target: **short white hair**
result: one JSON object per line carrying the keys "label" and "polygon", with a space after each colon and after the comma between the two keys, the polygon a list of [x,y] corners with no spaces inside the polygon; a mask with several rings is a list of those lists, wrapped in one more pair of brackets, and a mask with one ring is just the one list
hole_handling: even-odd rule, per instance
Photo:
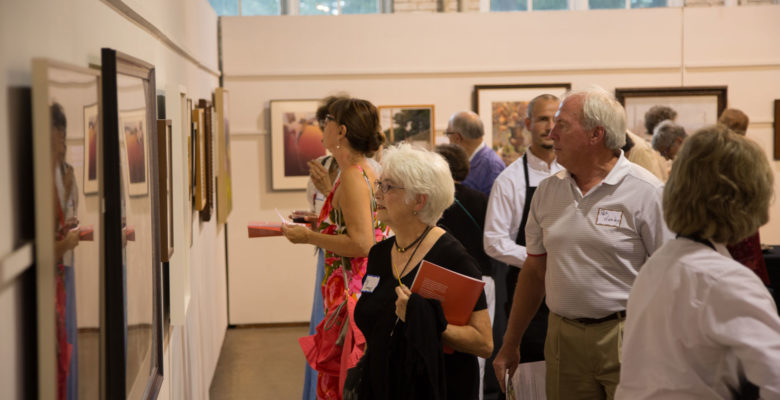
{"label": "short white hair", "polygon": [[585,90],[571,91],[567,93],[564,99],[577,95],[583,96],[583,104],[581,125],[586,129],[590,130],[600,126],[605,130],[604,143],[605,147],[614,151],[619,151],[625,144],[626,131],[627,127],[625,111],[623,107],[611,94],[601,87],[595,85]]}
{"label": "short white hair", "polygon": [[428,225],[435,225],[443,213],[454,201],[454,183],[448,164],[443,157],[436,153],[419,147],[415,147],[407,143],[389,147],[383,151],[381,163],[383,168],[383,176],[404,187],[406,194],[405,202],[411,203],[417,195],[427,195],[427,201],[417,215],[422,222]]}

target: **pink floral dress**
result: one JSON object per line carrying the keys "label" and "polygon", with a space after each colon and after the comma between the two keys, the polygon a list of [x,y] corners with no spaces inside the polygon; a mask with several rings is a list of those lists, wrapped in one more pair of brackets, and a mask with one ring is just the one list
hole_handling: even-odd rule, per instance
{"label": "pink floral dress", "polygon": [[[311,336],[301,338],[300,342],[308,362],[318,372],[317,399],[341,399],[343,385],[346,369],[353,366],[362,355],[365,341],[353,321],[353,310],[362,286],[362,281],[366,271],[367,257],[343,257],[325,249],[324,277],[321,288],[323,298],[325,318],[317,328],[317,332]],[[339,178],[324,203],[318,221],[317,229],[320,233],[336,235],[348,233],[341,208],[333,207],[333,196],[340,184]],[[365,171],[358,166],[371,192],[370,200],[372,220],[376,242],[384,240],[388,234],[388,229],[376,219],[376,205],[373,188]]]}

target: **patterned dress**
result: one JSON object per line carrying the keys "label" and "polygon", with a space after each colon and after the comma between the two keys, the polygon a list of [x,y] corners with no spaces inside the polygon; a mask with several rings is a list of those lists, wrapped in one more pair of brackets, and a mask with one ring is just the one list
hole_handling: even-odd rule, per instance
{"label": "patterned dress", "polygon": [[[342,365],[337,368],[322,366],[325,353],[336,356],[341,365],[344,360],[358,358],[362,353],[362,348],[357,350],[358,354],[346,347],[343,352],[352,352],[352,355],[342,355],[342,347],[346,333],[354,331],[349,326],[340,330],[343,325],[354,325],[352,312],[361,288],[367,265],[367,257],[343,257],[325,249],[325,272],[321,287],[324,306],[325,318],[314,336],[307,337],[319,343],[317,359],[314,363],[306,350],[308,360],[318,371],[317,399],[341,399],[340,381],[343,386],[343,372],[346,368]],[[342,210],[333,206],[333,197],[342,180],[340,176],[335,183],[333,189],[325,201],[318,220],[318,229],[320,233],[336,235],[348,233]],[[376,219],[376,205],[373,188],[365,171],[358,166],[371,192],[370,200],[372,220],[376,242],[384,240],[388,234],[388,229]],[[353,342],[350,334],[345,343]],[[331,367],[335,357],[329,357]],[[353,341],[361,344],[362,337]],[[338,313],[343,313],[343,319],[339,319]]]}

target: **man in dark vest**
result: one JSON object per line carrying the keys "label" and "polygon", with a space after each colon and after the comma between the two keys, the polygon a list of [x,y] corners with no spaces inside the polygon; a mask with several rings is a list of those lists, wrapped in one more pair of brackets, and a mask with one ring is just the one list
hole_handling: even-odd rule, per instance
{"label": "man in dark vest", "polygon": [[[509,266],[507,277],[503,282],[495,282],[506,286],[506,290],[498,292],[507,294],[506,298],[497,302],[497,312],[508,317],[519,271],[527,257],[525,246],[525,226],[532,197],[538,182],[563,169],[556,161],[552,141],[549,137],[555,113],[559,105],[559,98],[549,94],[544,94],[534,98],[528,105],[525,125],[531,136],[531,145],[522,156],[507,167],[496,179],[489,200],[483,243],[486,253],[493,258]],[[544,360],[544,344],[547,322],[547,309],[543,305],[523,338],[521,346],[521,363]]]}

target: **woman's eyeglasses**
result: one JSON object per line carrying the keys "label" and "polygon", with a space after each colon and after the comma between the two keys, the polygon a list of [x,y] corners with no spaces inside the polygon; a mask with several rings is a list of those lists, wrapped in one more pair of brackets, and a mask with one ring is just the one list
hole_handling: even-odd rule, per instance
{"label": "woman's eyeglasses", "polygon": [[375,180],[375,187],[384,194],[386,194],[389,190],[394,189],[404,189],[403,187],[399,186],[392,185],[388,183],[385,183],[379,180]]}
{"label": "woman's eyeglasses", "polygon": [[330,114],[327,114],[324,118],[319,121],[319,123],[320,127],[324,130],[325,127],[329,121],[332,121],[338,123],[338,122],[334,116]]}

